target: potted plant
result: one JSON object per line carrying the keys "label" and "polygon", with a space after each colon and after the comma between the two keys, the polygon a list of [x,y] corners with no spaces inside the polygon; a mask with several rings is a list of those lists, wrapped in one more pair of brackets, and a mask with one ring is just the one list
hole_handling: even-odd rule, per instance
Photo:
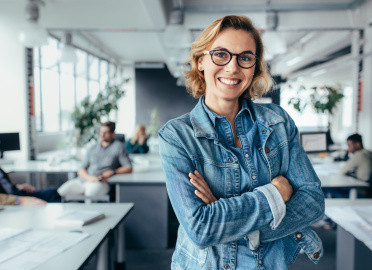
{"label": "potted plant", "polygon": [[105,89],[98,94],[95,100],[92,100],[88,97],[81,101],[80,105],[76,107],[71,116],[73,122],[77,133],[77,146],[82,147],[92,139],[98,138],[97,127],[101,122],[102,118],[106,117],[108,118],[112,110],[117,110],[118,108],[117,102],[120,98],[124,96],[125,92],[123,85],[128,82],[129,79],[126,79],[121,82],[117,84],[109,82],[106,84]]}
{"label": "potted plant", "polygon": [[302,85],[297,92],[296,97],[292,97],[288,102],[288,104],[293,106],[293,108],[302,113],[307,106],[311,106],[314,110],[314,111],[320,115],[328,114],[328,125],[327,123],[328,131],[328,139],[329,144],[333,144],[331,137],[330,138],[331,118],[335,111],[335,109],[344,96],[342,93],[342,89],[339,85],[338,87],[323,85],[325,86],[314,86],[310,88],[306,88]]}

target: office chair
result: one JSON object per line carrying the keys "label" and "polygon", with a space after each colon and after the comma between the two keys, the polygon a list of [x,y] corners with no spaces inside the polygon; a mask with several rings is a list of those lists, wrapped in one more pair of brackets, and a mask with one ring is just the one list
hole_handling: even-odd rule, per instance
{"label": "office chair", "polygon": [[114,139],[121,141],[123,143],[125,143],[125,135],[123,134],[115,134]]}

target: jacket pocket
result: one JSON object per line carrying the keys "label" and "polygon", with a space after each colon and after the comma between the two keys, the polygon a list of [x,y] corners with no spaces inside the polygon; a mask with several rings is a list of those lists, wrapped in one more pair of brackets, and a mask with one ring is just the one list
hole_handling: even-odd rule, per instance
{"label": "jacket pocket", "polygon": [[208,248],[202,249],[198,247],[188,238],[186,234],[181,227],[179,229],[177,242],[175,251],[172,257],[172,264],[174,265],[174,269],[201,269],[201,267],[205,265],[207,257],[207,253]]}

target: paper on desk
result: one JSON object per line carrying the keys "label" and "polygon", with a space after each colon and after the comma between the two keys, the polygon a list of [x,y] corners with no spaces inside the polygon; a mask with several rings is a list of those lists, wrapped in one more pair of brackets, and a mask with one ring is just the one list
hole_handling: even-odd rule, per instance
{"label": "paper on desk", "polygon": [[[54,256],[68,249],[89,236],[87,233],[69,232],[61,232],[38,230],[30,230],[2,241],[0,241],[0,252],[2,260],[0,260],[0,269],[21,269],[23,270],[32,269],[48,260]],[[1,247],[7,247],[5,253],[2,252]]]}
{"label": "paper on desk", "polygon": [[314,164],[313,166],[318,176],[326,176],[338,174],[340,172],[340,168],[339,164],[329,163],[330,164],[327,163],[323,164]]}
{"label": "paper on desk", "polygon": [[24,232],[28,230],[27,229],[23,229],[7,228],[0,228],[0,241],[1,241],[8,238],[12,237],[16,235]]}
{"label": "paper on desk", "polygon": [[328,216],[347,231],[351,233],[359,240],[366,243],[368,242],[372,242],[372,223],[366,222],[364,211],[369,211],[365,208],[370,208],[370,206],[357,206],[357,212],[354,208],[354,206],[342,207],[336,206],[338,207],[330,207],[326,208],[326,215]]}

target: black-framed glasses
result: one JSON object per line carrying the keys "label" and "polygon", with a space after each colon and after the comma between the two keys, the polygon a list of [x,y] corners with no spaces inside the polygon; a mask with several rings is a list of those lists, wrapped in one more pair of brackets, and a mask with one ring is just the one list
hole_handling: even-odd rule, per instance
{"label": "black-framed glasses", "polygon": [[204,55],[208,54],[210,55],[213,62],[215,64],[219,66],[223,66],[229,63],[234,55],[237,57],[237,62],[240,67],[245,69],[249,69],[255,65],[258,58],[256,55],[250,52],[243,52],[239,54],[235,54],[230,52],[226,50],[212,50],[210,51],[204,51]]}

